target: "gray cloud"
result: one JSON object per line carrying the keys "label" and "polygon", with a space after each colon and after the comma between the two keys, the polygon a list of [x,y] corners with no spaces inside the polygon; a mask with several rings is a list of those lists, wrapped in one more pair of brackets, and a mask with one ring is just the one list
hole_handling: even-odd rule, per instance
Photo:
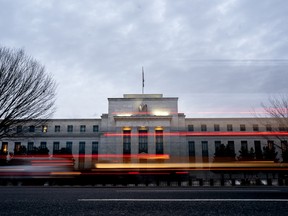
{"label": "gray cloud", "polygon": [[58,109],[55,117],[71,118],[84,117],[98,117],[107,111],[107,97],[121,97],[125,93],[141,93],[141,66],[145,68],[145,93],[162,93],[167,96],[179,96],[179,110],[193,116],[221,116],[222,113],[198,114],[203,111],[225,110],[248,111],[267,99],[267,95],[287,92],[286,81],[288,77],[286,68],[288,61],[287,24],[287,4],[285,0],[250,1],[246,0],[183,1],[165,0],[128,0],[124,1],[110,0],[106,1],[84,0],[0,0],[0,44],[11,47],[25,48],[27,52],[44,64],[47,70],[52,73],[59,84],[57,100]]}

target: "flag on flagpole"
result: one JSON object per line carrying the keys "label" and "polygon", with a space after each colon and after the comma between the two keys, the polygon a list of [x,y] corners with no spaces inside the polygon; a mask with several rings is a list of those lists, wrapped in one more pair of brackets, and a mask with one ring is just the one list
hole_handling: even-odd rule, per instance
{"label": "flag on flagpole", "polygon": [[144,92],[144,69],[142,65],[142,95]]}

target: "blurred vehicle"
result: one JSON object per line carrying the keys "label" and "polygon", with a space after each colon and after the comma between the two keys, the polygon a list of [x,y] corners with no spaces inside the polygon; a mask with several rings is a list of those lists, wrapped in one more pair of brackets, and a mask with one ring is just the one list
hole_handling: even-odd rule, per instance
{"label": "blurred vehicle", "polygon": [[72,178],[75,174],[74,169],[74,162],[72,158],[59,157],[43,156],[37,156],[33,157],[25,156],[18,156],[16,157],[10,157],[12,158],[7,157],[7,159],[4,163],[2,162],[0,168],[0,180],[2,185],[8,183],[17,184],[21,183],[30,184],[44,184],[47,180],[58,179]]}

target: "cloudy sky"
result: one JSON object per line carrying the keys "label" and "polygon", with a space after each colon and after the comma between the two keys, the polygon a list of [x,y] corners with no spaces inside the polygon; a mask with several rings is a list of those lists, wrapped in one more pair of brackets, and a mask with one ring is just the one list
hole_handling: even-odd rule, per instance
{"label": "cloudy sky", "polygon": [[39,60],[54,77],[58,84],[57,97],[57,111],[53,118],[97,118],[108,111],[108,97],[122,97],[124,93],[142,93],[142,65],[145,72],[145,93],[161,93],[168,97],[179,97],[179,112],[184,112],[187,117],[236,117],[249,116],[253,110],[259,108],[261,102],[265,102],[269,96],[287,93],[288,67],[288,1],[282,0],[141,0],[0,0],[0,45],[15,48],[24,48],[26,53]]}

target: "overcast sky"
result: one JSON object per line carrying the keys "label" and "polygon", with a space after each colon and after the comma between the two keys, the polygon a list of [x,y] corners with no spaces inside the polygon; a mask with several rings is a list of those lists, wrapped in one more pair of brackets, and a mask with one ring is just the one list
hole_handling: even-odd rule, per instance
{"label": "overcast sky", "polygon": [[168,97],[179,97],[179,112],[184,112],[187,117],[236,117],[249,116],[253,110],[259,108],[261,102],[265,102],[269,96],[288,92],[288,23],[288,1],[282,0],[152,0],[0,0],[0,45],[15,48],[24,48],[26,53],[39,60],[54,77],[58,84],[57,95],[57,111],[53,118],[99,118],[102,113],[108,113],[108,97],[120,97],[128,93],[142,93],[142,65],[145,72],[145,93],[160,93]]}

